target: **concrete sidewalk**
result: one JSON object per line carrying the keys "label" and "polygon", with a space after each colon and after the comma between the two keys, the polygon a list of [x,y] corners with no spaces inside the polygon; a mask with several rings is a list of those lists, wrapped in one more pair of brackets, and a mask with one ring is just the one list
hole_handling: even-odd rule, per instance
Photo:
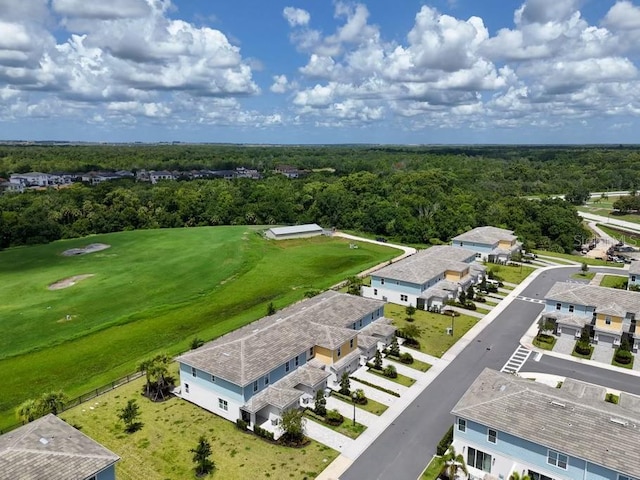
{"label": "concrete sidewalk", "polygon": [[[335,397],[331,396],[327,398],[326,406],[327,410],[335,409],[345,417],[345,421],[352,421],[353,417],[353,405]],[[373,424],[378,420],[378,416],[360,408],[356,404],[356,422],[368,427]]]}

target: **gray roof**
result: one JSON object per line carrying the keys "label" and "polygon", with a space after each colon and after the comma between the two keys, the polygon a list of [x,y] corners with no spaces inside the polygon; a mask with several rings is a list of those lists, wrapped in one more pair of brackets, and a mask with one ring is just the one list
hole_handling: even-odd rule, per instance
{"label": "gray roof", "polygon": [[625,316],[627,312],[640,315],[640,292],[630,291],[585,284],[580,284],[564,282],[556,282],[545,296],[545,299],[579,305],[595,307],[597,312],[612,315]]}
{"label": "gray roof", "polygon": [[272,405],[276,407],[280,410],[283,410],[297,402],[304,393],[303,391],[290,388],[285,388],[274,386],[269,386],[268,388],[253,396],[243,407],[243,409],[251,413],[256,413],[268,405]]}
{"label": "gray roof", "polygon": [[17,429],[0,436],[0,480],[34,480],[38,479],[57,480],[84,480],[105,469],[119,460],[118,456],[54,415],[49,414]]}
{"label": "gray roof", "polygon": [[629,269],[628,273],[632,275],[639,275],[640,273],[640,261],[632,261],[629,267]]}
{"label": "gray roof", "polygon": [[274,227],[269,229],[275,236],[284,235],[288,235],[293,234],[323,231],[322,227],[316,224],[303,224],[305,225],[300,225],[280,227]]}
{"label": "gray roof", "polygon": [[470,387],[452,410],[453,414],[572,456],[577,457],[636,478],[640,476],[640,456],[629,454],[629,447],[640,444],[640,412],[637,408],[638,402],[621,402],[618,406],[596,398],[595,390],[588,387],[588,394],[575,395],[577,388],[559,389],[508,374],[485,369]]}
{"label": "gray roof", "polygon": [[583,316],[575,315],[571,313],[551,312],[543,312],[542,315],[545,318],[551,319],[555,319],[558,324],[563,325],[572,326],[581,328],[586,325],[591,323],[592,319],[590,316]]}
{"label": "gray roof", "polygon": [[350,328],[354,322],[384,306],[384,301],[364,298],[332,291],[328,291],[290,306],[271,316],[265,317],[221,337],[179,357],[178,361],[207,372],[241,386],[247,385],[263,376],[278,366],[317,345],[333,348],[357,336],[358,332]]}
{"label": "gray roof", "polygon": [[448,270],[460,272],[470,268],[470,264],[475,258],[475,254],[460,248],[449,246],[434,246],[380,269],[373,273],[374,276],[420,284],[422,284],[442,274]]}
{"label": "gray roof", "polygon": [[[392,335],[396,333],[396,327],[391,324],[391,320],[383,317],[376,320],[360,330],[363,335],[377,337],[381,337],[385,338]],[[358,336],[358,343],[360,343],[361,336]]]}
{"label": "gray roof", "polygon": [[491,226],[481,226],[483,227],[478,227],[459,235],[453,238],[452,240],[467,242],[472,242],[490,245],[495,244],[502,240],[510,242],[518,238],[513,233],[513,231]]}

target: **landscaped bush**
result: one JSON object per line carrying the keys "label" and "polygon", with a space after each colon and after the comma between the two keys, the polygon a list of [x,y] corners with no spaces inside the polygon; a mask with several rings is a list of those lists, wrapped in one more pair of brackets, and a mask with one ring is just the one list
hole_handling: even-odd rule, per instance
{"label": "landscaped bush", "polygon": [[258,426],[254,426],[254,433],[259,436],[268,440],[274,441],[274,434],[271,432]]}
{"label": "landscaped bush", "polygon": [[412,364],[414,361],[413,356],[409,353],[402,353],[399,358],[401,363],[406,364]]}
{"label": "landscaped bush", "polygon": [[576,342],[575,348],[575,352],[581,355],[583,355],[587,356],[591,354],[591,348],[590,343],[579,340],[580,341]]}
{"label": "landscaped bush", "polygon": [[388,394],[392,395],[396,397],[400,397],[400,394],[392,390],[382,387],[381,386],[363,379],[358,378],[354,378],[354,379],[363,384],[384,392]]}
{"label": "landscaped bush", "polygon": [[475,299],[476,302],[482,303],[486,303],[486,298],[482,296],[476,296]]}
{"label": "landscaped bush", "polygon": [[462,308],[469,310],[475,311],[477,308],[477,306],[472,302],[469,301],[461,305]]}
{"label": "landscaped bush", "polygon": [[552,335],[542,334],[538,334],[536,337],[536,338],[539,342],[546,343],[552,343],[554,342],[554,338]]}
{"label": "landscaped bush", "polygon": [[237,419],[236,422],[236,427],[240,430],[244,431],[248,429],[248,422],[245,421],[241,419]]}
{"label": "landscaped bush", "polygon": [[364,390],[360,389],[356,389],[354,392],[355,396],[355,403],[361,405],[366,405],[368,401],[366,396]]}
{"label": "landscaped bush", "polygon": [[619,403],[619,396],[611,393],[607,393],[605,397],[605,401],[610,403],[617,404]]}
{"label": "landscaped bush", "polygon": [[453,426],[452,424],[448,430],[437,445],[436,454],[440,456],[444,455],[453,441]]}
{"label": "landscaped bush", "polygon": [[325,421],[328,424],[336,426],[342,424],[344,420],[344,417],[335,409],[326,412]]}
{"label": "landscaped bush", "polygon": [[627,365],[631,363],[633,359],[633,354],[629,351],[625,350],[621,350],[620,348],[616,350],[615,355],[615,361],[620,364]]}
{"label": "landscaped bush", "polygon": [[397,371],[394,365],[388,365],[388,366],[384,368],[383,373],[384,376],[391,378],[397,378]]}

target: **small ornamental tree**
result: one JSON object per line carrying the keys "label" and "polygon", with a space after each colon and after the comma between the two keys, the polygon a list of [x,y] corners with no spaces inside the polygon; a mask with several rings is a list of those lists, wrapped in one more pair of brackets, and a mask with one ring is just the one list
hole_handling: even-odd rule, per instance
{"label": "small ornamental tree", "polygon": [[383,372],[384,376],[391,378],[396,378],[397,376],[397,371],[394,365],[388,365],[384,368]]}
{"label": "small ornamental tree", "polygon": [[581,265],[581,271],[584,275],[585,274],[589,271],[589,267],[587,263],[585,262],[584,261]]}
{"label": "small ornamental tree", "polygon": [[405,308],[405,310],[407,317],[407,321],[413,321],[413,316],[415,315],[416,311],[416,307],[415,307],[411,304]]}
{"label": "small ornamental tree", "polygon": [[381,370],[383,362],[382,357],[380,350],[376,349],[375,357],[374,358],[373,367],[377,370]]}
{"label": "small ornamental tree", "polygon": [[56,392],[48,392],[42,395],[38,403],[41,411],[41,415],[45,415],[49,413],[56,415],[63,410],[64,404],[67,400],[67,396],[61,391]]}
{"label": "small ornamental tree", "polygon": [[140,429],[142,425],[141,423],[137,421],[140,414],[138,405],[135,399],[129,399],[125,407],[118,413],[118,418],[124,422],[125,426],[125,431],[128,433],[132,433]]}
{"label": "small ornamental tree", "polygon": [[275,314],[277,310],[273,303],[274,302],[270,302],[267,307],[267,316],[270,316]]}
{"label": "small ornamental tree", "polygon": [[466,293],[467,298],[469,301],[473,301],[475,297],[475,291],[473,285],[470,285]]}
{"label": "small ornamental tree", "polygon": [[319,389],[316,393],[315,397],[315,401],[314,412],[321,416],[326,416],[326,399],[323,390]]}
{"label": "small ornamental tree", "polygon": [[282,422],[280,426],[283,432],[283,438],[286,442],[298,444],[304,441],[305,435],[305,419],[303,415],[303,411],[293,408],[282,413]]}
{"label": "small ornamental tree", "polygon": [[400,356],[400,349],[396,335],[394,335],[392,339],[392,341],[389,347],[389,354],[393,356],[398,357]]}
{"label": "small ornamental tree", "polygon": [[195,464],[195,472],[198,477],[201,477],[208,474],[215,468],[215,464],[211,459],[212,450],[210,444],[204,436],[200,436],[197,447],[189,451],[193,453],[193,461]]}
{"label": "small ornamental tree", "polygon": [[467,300],[466,293],[463,291],[461,291],[458,296],[458,302],[464,305],[465,304]]}
{"label": "small ornamental tree", "polygon": [[344,371],[341,377],[339,394],[340,393],[344,395],[350,396],[350,380],[348,372]]}

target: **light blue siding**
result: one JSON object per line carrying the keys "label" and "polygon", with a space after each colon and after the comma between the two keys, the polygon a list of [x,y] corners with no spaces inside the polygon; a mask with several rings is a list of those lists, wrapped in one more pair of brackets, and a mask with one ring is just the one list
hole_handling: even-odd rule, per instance
{"label": "light blue siding", "polygon": [[243,396],[243,391],[241,387],[237,385],[218,377],[215,378],[215,381],[212,381],[212,377],[209,373],[196,369],[196,376],[192,376],[192,368],[188,365],[180,363],[180,373],[181,381],[188,384],[197,385],[212,392],[216,392],[230,399],[239,403],[243,403],[245,400]]}
{"label": "light blue siding", "polygon": [[640,275],[633,274],[629,274],[628,283],[628,285],[640,285]]}
{"label": "light blue siding", "polygon": [[113,465],[97,474],[97,480],[115,480],[116,476],[115,475],[115,465]]}
{"label": "light blue siding", "polygon": [[490,253],[493,249],[497,247],[498,243],[494,244],[484,244],[476,242],[463,241],[453,241],[452,244],[454,246],[463,248],[477,252],[482,253]]}
{"label": "light blue siding", "polygon": [[244,387],[244,398],[246,402],[254,395],[286,376],[294,372],[298,368],[306,364],[307,352],[305,351],[298,355],[299,361],[298,367],[295,364],[295,357],[290,360],[290,368],[287,373],[285,365],[284,363],[269,373],[269,381],[268,385],[265,385],[264,376],[258,379],[258,390],[254,392],[253,382]]}
{"label": "light blue siding", "polygon": [[398,292],[415,295],[420,295],[422,289],[420,285],[408,282],[396,280],[388,279],[384,278],[384,285],[382,282],[380,277],[376,277],[372,276],[371,287],[376,288],[385,289]]}
{"label": "light blue siding", "polygon": [[367,326],[384,315],[384,307],[380,307],[380,308],[373,311],[364,316],[353,324],[351,326],[354,330],[359,330]]}
{"label": "light blue siding", "polygon": [[499,455],[510,458],[517,462],[521,462],[531,466],[534,471],[537,466],[541,470],[553,473],[559,477],[589,480],[617,480],[617,472],[585,461],[585,460],[567,455],[568,459],[568,465],[567,469],[560,468],[547,462],[548,447],[499,431],[497,435],[497,440],[495,444],[488,441],[487,427],[478,423],[466,420],[466,431],[462,432],[457,429],[457,417],[454,426],[454,440],[458,439],[474,445],[480,450],[493,455]]}
{"label": "light blue siding", "polygon": [[[594,312],[594,307],[588,306],[555,301],[556,300],[547,299],[545,305],[545,312],[556,312],[564,314],[568,314],[572,313],[577,316],[583,316],[591,318]],[[574,311],[570,313],[569,309],[570,305],[573,305]],[[557,305],[558,303],[562,304],[560,310],[557,309]]]}

